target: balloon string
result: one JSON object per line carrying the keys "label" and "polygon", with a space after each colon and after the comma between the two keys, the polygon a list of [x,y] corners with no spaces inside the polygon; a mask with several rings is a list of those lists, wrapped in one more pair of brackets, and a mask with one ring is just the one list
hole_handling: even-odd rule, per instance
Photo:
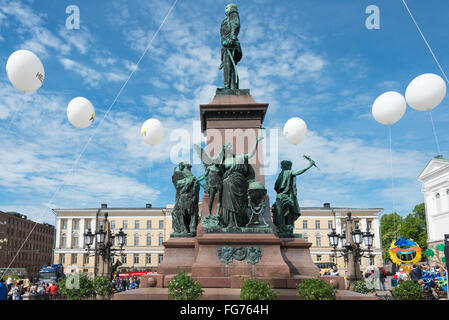
{"label": "balloon string", "polygon": [[432,114],[430,110],[429,112],[432,126],[433,130],[433,132],[435,139],[438,151],[438,155],[442,155],[441,152],[439,143],[435,127]]}
{"label": "balloon string", "polygon": [[[71,175],[90,142],[96,134],[98,130],[102,125],[104,121],[107,117],[112,108],[115,104],[119,97],[129,81],[132,77],[137,69],[140,63],[149,50],[154,40],[162,28],[166,21],[168,17],[176,5],[179,0],[175,0],[173,4],[170,8],[167,14],[149,42],[142,55],[131,72],[127,79],[122,86],[97,127],[95,129],[93,133],[88,140],[69,171],[64,178],[62,183],[60,184],[48,203],[50,205],[65,183],[67,177]],[[37,221],[33,229],[29,233],[22,245],[19,249],[11,262],[8,267],[3,274],[7,271],[14,261],[23,247],[26,242],[34,230],[37,224]]]}
{"label": "balloon string", "polygon": [[[389,140],[390,160],[390,170],[391,180],[392,200],[392,210],[394,215],[395,211],[395,198],[394,185],[393,166],[392,144],[391,126],[392,125],[388,126],[389,130]],[[395,237],[397,240],[397,236],[396,223],[395,216],[393,215],[393,222],[395,233]]]}
{"label": "balloon string", "polygon": [[61,189],[61,188],[65,183],[67,177],[71,175],[80,159],[82,157],[90,142],[96,134],[98,130],[102,125],[104,121],[107,117],[124,89],[131,78],[137,70],[140,63],[146,54],[149,50],[154,40],[162,28],[171,12],[174,8],[178,1],[179,0],[175,0],[174,4],[172,6],[165,17],[157,30],[148,44],[142,55],[131,72],[127,79],[122,86],[100,122],[84,146],[81,152],[75,161],[74,164],[69,172],[65,177],[63,181],[58,188],[52,197],[49,203],[50,204],[54,199]]}
{"label": "balloon string", "polygon": [[419,32],[427,47],[431,54],[437,65],[444,77],[447,83],[449,84],[449,80],[439,62],[430,45],[423,33],[421,29],[415,19],[405,0],[402,0],[402,2],[407,10],[411,18]]}

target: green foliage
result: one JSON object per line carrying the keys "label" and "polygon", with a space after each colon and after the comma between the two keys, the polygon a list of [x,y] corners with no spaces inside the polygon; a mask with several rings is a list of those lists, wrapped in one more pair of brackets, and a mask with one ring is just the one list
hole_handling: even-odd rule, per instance
{"label": "green foliage", "polygon": [[315,278],[313,279],[307,279],[302,282],[297,286],[298,296],[305,300],[336,300],[336,289],[331,285],[322,279],[320,278]]}
{"label": "green foliage", "polygon": [[360,280],[354,283],[354,291],[359,293],[366,294],[372,291],[367,285],[365,281],[364,280]]}
{"label": "green foliage", "polygon": [[186,271],[180,272],[178,269],[178,274],[172,278],[172,279],[168,284],[168,296],[170,300],[199,300],[203,293],[203,291],[200,284],[191,277],[187,275]]}
{"label": "green foliage", "polygon": [[111,282],[108,277],[104,276],[97,276],[93,281],[93,285],[95,293],[99,295],[105,296],[109,296],[112,292],[112,286]]}
{"label": "green foliage", "polygon": [[[77,284],[71,280],[73,278],[67,278],[61,279],[58,283],[59,292],[63,296],[68,300],[80,300],[80,299],[92,297],[95,293],[93,285],[93,281],[91,281],[85,273],[79,273],[79,286],[75,285]],[[66,283],[68,279],[70,283]]]}
{"label": "green foliage", "polygon": [[419,245],[423,250],[427,250],[427,233],[425,209],[424,202],[415,206],[412,213],[403,218],[396,213],[386,214],[382,216],[380,223],[381,240],[382,244],[383,258],[386,262],[390,260],[388,250],[391,244],[391,242],[402,236],[407,239],[412,239],[419,244]]}
{"label": "green foliage", "polygon": [[243,300],[277,300],[277,295],[272,288],[270,284],[264,281],[259,281],[255,279],[248,279],[243,282],[241,290],[240,299]]}
{"label": "green foliage", "polygon": [[445,245],[443,244],[439,244],[435,246],[435,249],[440,251],[444,251],[444,249]]}
{"label": "green foliage", "polygon": [[431,257],[435,256],[435,252],[431,249],[427,249],[426,251],[425,249],[425,256],[430,257]]}
{"label": "green foliage", "polygon": [[[14,281],[22,279],[18,276],[14,275],[13,275],[12,274],[11,279]],[[4,280],[6,282],[9,276],[10,275],[3,275],[2,277]]]}
{"label": "green foliage", "polygon": [[399,282],[399,286],[393,289],[393,296],[398,300],[422,300],[425,298],[425,294],[420,285],[417,283],[411,280],[407,280],[405,281]]}

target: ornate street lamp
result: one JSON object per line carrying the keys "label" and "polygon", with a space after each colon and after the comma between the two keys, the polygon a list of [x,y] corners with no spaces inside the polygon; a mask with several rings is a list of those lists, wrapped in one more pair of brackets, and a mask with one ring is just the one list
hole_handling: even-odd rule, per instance
{"label": "ornate street lamp", "polygon": [[[333,247],[334,255],[337,259],[339,253],[343,257],[346,263],[348,263],[348,270],[350,283],[359,279],[360,275],[359,273],[361,257],[372,257],[373,238],[374,236],[368,228],[366,232],[362,232],[357,226],[354,231],[352,228],[352,223],[351,212],[348,212],[347,227],[349,233],[350,233],[347,239],[346,229],[341,236],[333,229],[328,235],[330,245]],[[338,248],[338,239],[341,239],[341,248]],[[364,242],[366,249],[362,249],[360,246]]]}
{"label": "ornate street lamp", "polygon": [[338,234],[336,232],[335,228],[333,228],[331,233],[328,234],[329,240],[330,245],[335,249],[338,245],[339,239],[340,239]]}
{"label": "ornate street lamp", "polygon": [[352,233],[351,231],[352,238],[354,243],[359,247],[363,240],[363,234],[357,227]]}
{"label": "ornate street lamp", "polygon": [[89,249],[91,245],[92,246],[94,239],[94,233],[93,235],[90,228],[89,228],[87,233],[84,233],[85,244],[86,244]]}
{"label": "ornate street lamp", "polygon": [[[115,234],[112,233],[108,223],[108,215],[107,211],[104,215],[105,219],[103,224],[106,226],[106,230],[103,229],[103,225],[101,225],[99,230],[93,234],[89,228],[87,233],[84,233],[84,237],[85,243],[87,247],[86,251],[89,253],[92,252],[96,256],[101,256],[103,259],[103,263],[107,265],[109,272],[113,266],[111,265],[112,257],[123,254],[123,247],[126,242],[127,234],[123,232],[122,227],[119,232]],[[114,238],[117,238],[118,246],[120,248],[112,248],[114,243]],[[91,247],[94,242],[94,238],[97,244],[92,250]]]}

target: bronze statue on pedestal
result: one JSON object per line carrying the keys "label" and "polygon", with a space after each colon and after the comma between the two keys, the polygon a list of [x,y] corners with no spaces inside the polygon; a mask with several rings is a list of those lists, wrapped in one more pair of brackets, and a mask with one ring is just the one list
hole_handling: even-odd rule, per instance
{"label": "bronze statue on pedestal", "polygon": [[301,170],[296,171],[292,171],[292,162],[288,160],[281,161],[281,171],[276,181],[274,189],[277,193],[275,205],[274,203],[272,207],[273,219],[274,224],[278,229],[278,235],[281,237],[293,237],[294,222],[300,217],[300,208],[297,199],[296,176],[303,174],[313,166],[316,166],[314,161],[310,157],[304,156],[310,163],[309,166]]}

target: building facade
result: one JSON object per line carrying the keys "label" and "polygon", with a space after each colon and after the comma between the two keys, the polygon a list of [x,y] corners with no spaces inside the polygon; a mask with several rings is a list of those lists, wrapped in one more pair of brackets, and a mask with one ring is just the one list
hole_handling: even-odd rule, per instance
{"label": "building facade", "polygon": [[55,240],[55,227],[48,224],[41,224],[27,219],[27,216],[14,212],[5,213],[0,211],[0,238],[2,242],[0,245],[0,267],[3,271],[9,267],[9,270],[20,269],[24,270],[24,276],[31,278],[37,277],[39,271],[43,265],[48,264],[52,262],[54,242]]}
{"label": "building facade", "polygon": [[[76,270],[94,275],[94,266],[99,266],[93,253],[87,253],[83,235],[90,229],[94,233],[104,222],[104,213],[107,212],[112,234],[116,234],[121,228],[127,235],[127,239],[123,249],[123,256],[114,256],[113,263],[118,259],[123,263],[118,270],[125,272],[141,272],[156,271],[157,267],[163,256],[164,251],[163,242],[169,238],[172,229],[171,218],[171,208],[152,208],[150,204],[143,208],[108,208],[104,204],[101,209],[54,209],[53,211],[56,215],[56,239],[54,253],[54,262],[63,264],[66,274]],[[119,248],[115,242],[113,248]]]}
{"label": "building facade", "polygon": [[[56,245],[54,251],[54,262],[63,264],[67,273],[74,269],[94,275],[94,267],[96,263],[94,255],[87,253],[83,235],[89,228],[94,233],[104,221],[104,213],[107,212],[112,231],[117,234],[121,227],[127,235],[127,241],[123,249],[124,257],[114,257],[123,263],[118,270],[122,272],[141,272],[156,271],[164,252],[163,242],[169,239],[172,228],[172,218],[171,213],[173,206],[168,206],[164,208],[152,208],[150,204],[143,208],[107,208],[104,204],[102,209],[54,209],[57,218],[56,227]],[[302,216],[295,222],[295,233],[302,234],[305,239],[312,243],[311,252],[314,262],[335,262],[340,270],[344,275],[345,265],[343,258],[334,259],[327,235],[334,227],[339,234],[343,230],[348,211],[352,211],[352,217],[361,230],[365,232],[368,225],[374,236],[374,249],[372,258],[362,258],[362,269],[373,265],[382,266],[382,255],[379,232],[379,212],[383,209],[332,208],[326,205],[325,207],[301,208]]]}
{"label": "building facade", "polygon": [[449,159],[445,159],[441,155],[431,160],[420,175],[418,179],[422,182],[422,191],[424,195],[424,199],[426,214],[426,218],[428,238],[427,240],[429,248],[444,242],[444,234],[449,234]]}
{"label": "building facade", "polygon": [[[332,228],[335,228],[337,233],[342,234],[346,227],[347,213],[351,212],[354,225],[364,232],[369,228],[370,232],[374,234],[373,245],[373,256],[367,258],[363,257],[361,260],[361,271],[369,267],[375,266],[379,267],[383,265],[380,234],[379,214],[384,209],[376,208],[333,208],[327,203],[322,207],[301,207],[301,215],[295,223],[295,233],[301,234],[305,240],[312,243],[310,250],[314,263],[323,262],[335,262],[340,273],[340,275],[344,275],[346,269],[346,265],[343,257],[339,257],[335,258],[333,250],[329,243],[328,233],[332,232]],[[337,248],[342,248],[341,242]],[[364,249],[364,243],[360,246]]]}

